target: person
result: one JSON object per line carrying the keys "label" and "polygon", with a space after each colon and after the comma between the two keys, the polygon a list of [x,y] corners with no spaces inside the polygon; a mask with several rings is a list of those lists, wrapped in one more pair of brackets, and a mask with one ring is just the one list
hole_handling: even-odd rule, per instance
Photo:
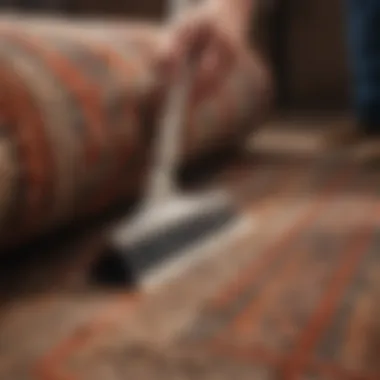
{"label": "person", "polygon": [[[211,86],[220,84],[233,63],[244,51],[248,51],[246,35],[250,22],[250,16],[257,0],[205,0],[184,15],[174,26],[174,32],[162,52],[161,61],[169,73],[176,73],[175,69],[190,49],[203,44],[197,83]],[[380,21],[380,0],[347,0],[347,37],[349,57],[349,65],[352,75],[353,105],[355,120],[355,127],[344,133],[333,136],[333,144],[358,142],[361,149],[361,155],[367,156],[380,155],[380,35],[377,31],[377,25]],[[263,75],[268,83],[268,73],[262,70]]]}
{"label": "person", "polygon": [[377,26],[380,22],[380,2],[376,0],[347,0],[343,3],[345,7],[345,27],[348,57],[348,65],[351,82],[353,121],[350,128],[333,135],[332,145],[353,147],[356,158],[362,161],[372,161],[380,158],[380,36]]}
{"label": "person", "polygon": [[181,15],[168,30],[167,37],[159,50],[159,56],[157,61],[160,72],[165,76],[174,77],[182,61],[191,54],[195,54],[197,62],[196,78],[194,82],[201,86],[215,87],[221,84],[236,60],[249,51],[247,33],[253,8],[253,0],[204,0],[195,4]]}
{"label": "person", "polygon": [[362,137],[372,139],[380,139],[380,35],[378,32],[378,26],[380,22],[380,2],[377,0],[368,0],[364,1],[356,0],[347,0],[347,27],[349,59],[349,64],[352,75],[354,112],[357,120],[357,131]]}

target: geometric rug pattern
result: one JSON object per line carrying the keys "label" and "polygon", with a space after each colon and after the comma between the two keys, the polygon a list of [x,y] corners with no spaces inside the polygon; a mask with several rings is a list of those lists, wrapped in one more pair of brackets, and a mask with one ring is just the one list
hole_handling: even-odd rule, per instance
{"label": "geometric rug pattern", "polygon": [[[262,218],[262,230],[244,243],[244,263],[242,248],[230,250],[227,256],[230,263],[241,260],[240,270],[231,273],[229,279],[216,286],[193,311],[191,316],[165,344],[150,344],[149,339],[136,340],[131,333],[143,326],[143,310],[144,296],[125,292],[100,294],[88,288],[74,303],[67,292],[66,301],[57,308],[58,290],[51,291],[51,300],[38,303],[30,300],[30,310],[22,322],[16,324],[15,306],[2,316],[8,316],[9,322],[0,321],[0,372],[4,379],[74,380],[177,379],[338,380],[380,380],[380,179],[377,166],[363,165],[333,157],[296,164],[282,162],[256,163],[233,168],[231,177],[235,182],[238,177],[252,178],[241,207],[246,211],[260,203],[267,216]],[[145,326],[148,338],[158,333],[160,322],[179,312],[175,308],[185,305],[201,295],[202,289],[192,297],[190,289],[200,283],[202,274],[200,269],[196,274],[189,275],[188,291],[178,290],[177,300],[173,300],[174,285],[165,290]],[[175,328],[168,321],[167,332]],[[75,316],[72,325],[63,325]],[[209,275],[209,282],[216,280]]]}

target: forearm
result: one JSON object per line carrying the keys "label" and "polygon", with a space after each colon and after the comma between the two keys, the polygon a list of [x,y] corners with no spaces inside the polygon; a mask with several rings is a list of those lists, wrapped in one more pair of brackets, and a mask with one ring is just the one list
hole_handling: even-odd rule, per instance
{"label": "forearm", "polygon": [[239,18],[243,19],[250,15],[251,11],[252,11],[253,3],[254,0],[212,0],[217,2],[219,1],[222,5],[223,6],[231,12],[234,12]]}
{"label": "forearm", "polygon": [[211,6],[215,7],[224,19],[226,23],[230,24],[236,31],[240,33],[245,34],[249,27],[253,9],[254,1],[256,0],[209,0],[211,5]]}

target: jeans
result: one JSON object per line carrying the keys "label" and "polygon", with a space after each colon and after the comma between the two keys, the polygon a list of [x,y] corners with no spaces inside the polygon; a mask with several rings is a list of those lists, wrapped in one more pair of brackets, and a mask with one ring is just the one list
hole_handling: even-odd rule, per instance
{"label": "jeans", "polygon": [[363,125],[369,132],[380,133],[380,0],[347,0],[347,28],[349,60],[353,83],[353,97],[354,107],[359,124]]}

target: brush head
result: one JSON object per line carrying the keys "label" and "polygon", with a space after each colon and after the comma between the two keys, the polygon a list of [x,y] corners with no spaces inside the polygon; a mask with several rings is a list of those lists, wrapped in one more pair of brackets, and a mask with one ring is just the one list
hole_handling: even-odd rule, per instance
{"label": "brush head", "polygon": [[176,257],[189,248],[207,238],[209,239],[229,222],[237,216],[235,208],[228,198],[219,194],[213,194],[202,198],[178,199],[144,210],[132,223],[128,221],[123,222],[112,231],[107,249],[107,255],[114,257],[107,262],[112,262],[115,272],[118,272],[118,277],[122,277],[117,267],[124,267],[125,277],[137,281],[143,274],[166,261]]}

